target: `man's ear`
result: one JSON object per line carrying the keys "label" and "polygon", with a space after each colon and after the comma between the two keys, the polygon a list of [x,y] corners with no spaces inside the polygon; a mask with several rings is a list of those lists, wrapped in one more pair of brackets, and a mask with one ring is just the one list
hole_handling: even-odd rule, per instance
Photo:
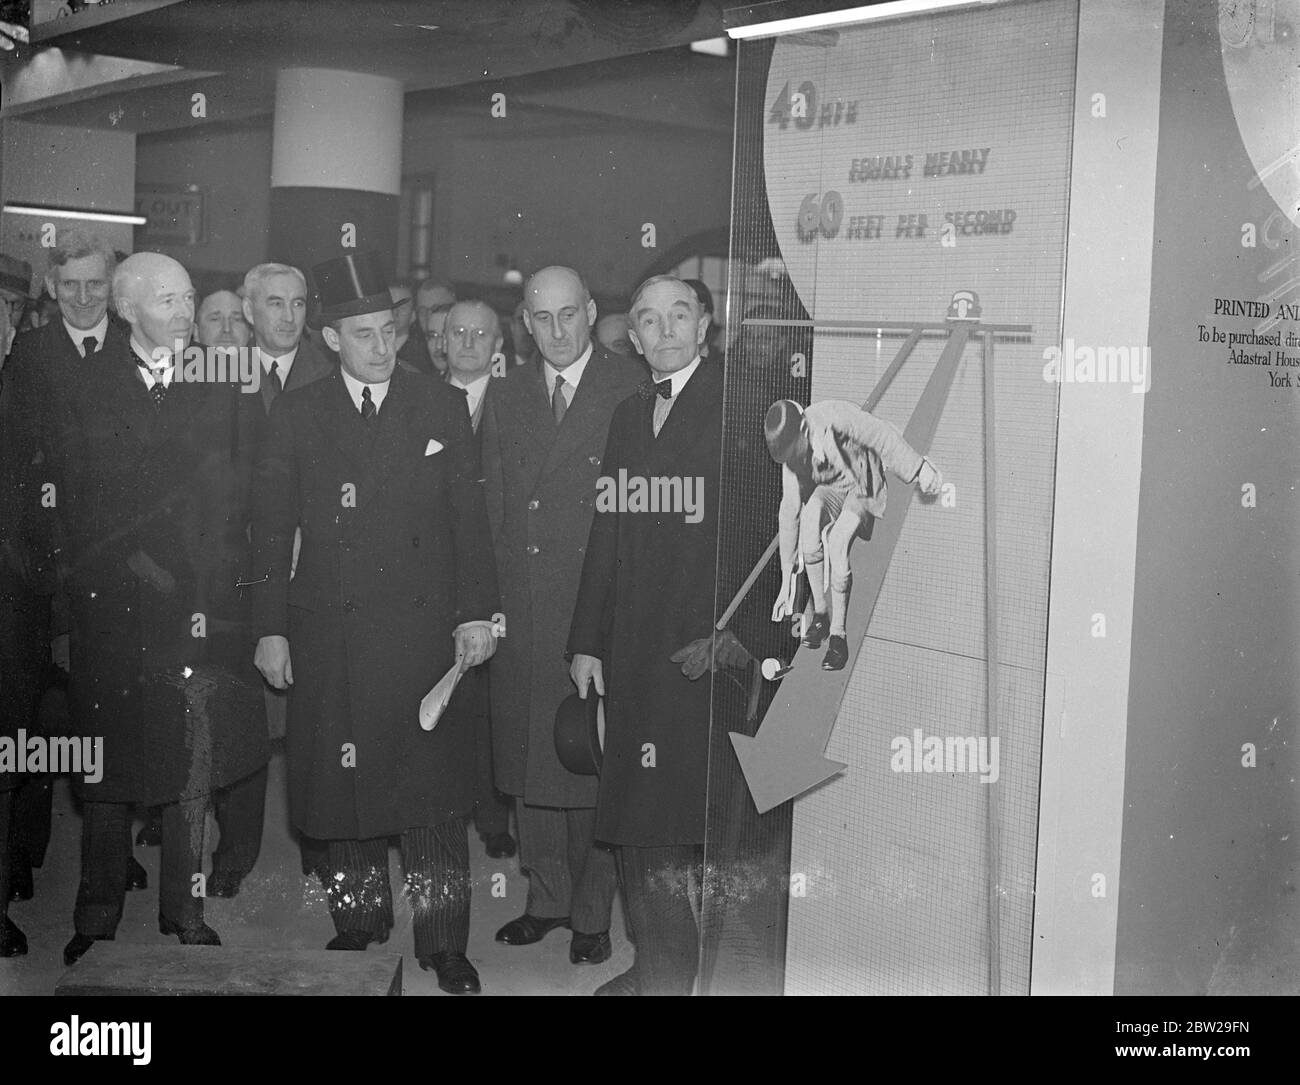
{"label": "man's ear", "polygon": [[529,311],[525,308],[521,314],[526,329],[531,336],[533,332],[531,324],[531,316]]}
{"label": "man's ear", "polygon": [[44,278],[44,283],[46,291],[51,298],[57,300],[57,283],[55,279],[52,275],[47,274]]}
{"label": "man's ear", "polygon": [[337,331],[330,325],[326,323],[321,330],[322,336],[327,346],[336,353],[340,353],[340,339]]}
{"label": "man's ear", "polygon": [[710,317],[706,314],[699,319],[697,330],[697,346],[703,345],[710,322]]}
{"label": "man's ear", "polygon": [[493,357],[495,357],[502,352],[504,341],[504,336],[499,333],[495,340],[493,350]]}
{"label": "man's ear", "polygon": [[635,332],[629,327],[628,334],[628,338],[638,353],[645,357],[645,352]]}
{"label": "man's ear", "polygon": [[594,298],[589,298],[586,306],[586,310],[588,318],[588,327],[594,327],[597,319],[597,307]]}
{"label": "man's ear", "polygon": [[251,330],[253,324],[253,311],[250,299],[245,296],[241,301],[241,305],[244,317]]}
{"label": "man's ear", "polygon": [[133,302],[129,297],[124,296],[115,298],[116,310],[119,316],[129,324],[134,324],[135,310]]}

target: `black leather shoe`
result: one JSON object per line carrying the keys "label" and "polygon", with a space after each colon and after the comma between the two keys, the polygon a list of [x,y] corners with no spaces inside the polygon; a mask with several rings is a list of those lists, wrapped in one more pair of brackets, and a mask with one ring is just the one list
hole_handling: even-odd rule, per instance
{"label": "black leather shoe", "polygon": [[592,995],[599,996],[635,996],[640,994],[640,987],[635,965],[631,968],[596,988]]}
{"label": "black leather shoe", "polygon": [[814,613],[813,618],[801,642],[803,647],[813,649],[818,648],[829,633],[830,625],[828,614]]}
{"label": "black leather shoe", "polygon": [[379,934],[354,930],[349,930],[338,933],[326,946],[326,950],[355,951],[363,951],[371,944],[384,944],[388,939],[390,933],[386,930]]}
{"label": "black leather shoe", "polygon": [[66,967],[71,967],[79,960],[96,941],[103,940],[112,940],[111,936],[107,937],[94,937],[76,933],[63,950],[63,960]]}
{"label": "black leather shoe", "polygon": [[129,863],[127,886],[128,891],[136,891],[148,889],[148,878],[146,869],[131,856]]}
{"label": "black leather shoe", "polygon": [[145,824],[138,832],[135,840],[136,846],[160,846],[162,833],[161,828],[161,808],[149,808]]}
{"label": "black leather shoe", "polygon": [[27,901],[34,897],[34,885],[32,867],[22,856],[15,856],[11,864],[11,885],[9,897],[10,902]]}
{"label": "black leather shoe", "polygon": [[6,958],[28,954],[28,945],[25,934],[5,915],[0,922],[0,958]]}
{"label": "black leather shoe", "polygon": [[418,957],[418,963],[423,970],[436,972],[439,987],[444,991],[451,994],[479,994],[481,990],[479,974],[463,953],[454,952],[440,952],[427,957]]}
{"label": "black leather shoe", "polygon": [[206,896],[226,899],[236,897],[240,890],[243,876],[229,871],[220,871],[214,870],[206,884]]}
{"label": "black leather shoe", "polygon": [[489,834],[484,839],[487,855],[492,858],[510,858],[516,854],[517,846],[513,837],[507,832]]}
{"label": "black leather shoe", "polygon": [[571,941],[569,956],[572,964],[598,964],[606,961],[612,956],[612,947],[608,931],[591,934],[574,932]]}
{"label": "black leather shoe", "polygon": [[553,918],[541,918],[526,913],[509,922],[499,929],[495,936],[495,941],[510,945],[527,945],[536,943],[552,930],[569,927],[570,921],[568,916]]}
{"label": "black leather shoe", "polygon": [[159,915],[159,931],[164,935],[178,935],[181,945],[196,945],[217,946],[221,945],[220,939],[216,931],[201,921],[195,926],[186,927]]}
{"label": "black leather shoe", "polygon": [[833,671],[843,670],[847,662],[848,656],[846,637],[837,635],[831,635],[826,653],[822,663],[822,670]]}

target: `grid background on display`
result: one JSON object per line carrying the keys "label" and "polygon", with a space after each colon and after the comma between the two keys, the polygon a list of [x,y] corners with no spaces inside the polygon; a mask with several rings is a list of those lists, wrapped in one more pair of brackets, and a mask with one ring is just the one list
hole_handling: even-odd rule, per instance
{"label": "grid background on display", "polygon": [[[765,128],[764,159],[772,221],[788,272],[803,305],[817,320],[942,321],[955,290],[976,290],[987,322],[1032,325],[1029,337],[998,340],[995,351],[1000,780],[982,785],[977,775],[893,773],[889,745],[896,735],[985,735],[984,409],[981,340],[973,335],[961,360],[929,453],[955,491],[955,507],[914,500],[826,751],[849,769],[795,805],[791,872],[807,874],[808,896],[791,900],[785,986],[792,993],[978,993],[987,989],[989,942],[985,805],[995,800],[1001,825],[999,966],[1003,993],[1028,993],[1058,386],[1042,379],[1044,347],[1059,342],[1072,116],[1077,5],[1070,0],[1044,1],[840,29],[836,35],[777,39],[763,102],[740,102],[740,108],[771,110],[785,86],[815,85],[819,109],[838,100],[859,102],[855,123]],[[811,353],[811,402],[837,397],[863,403],[906,334],[817,329]],[[943,348],[942,334],[923,338],[875,411],[903,430]],[[957,238],[954,248],[940,246],[944,211],[1009,209],[1017,216],[1011,233]],[[843,196],[844,216],[837,236],[805,242],[795,232],[800,205],[833,190]],[[926,152],[991,148],[983,175],[923,177]],[[911,178],[851,183],[848,168],[855,157],[912,154]],[[864,240],[846,236],[851,216],[884,214],[882,237]],[[894,237],[899,215],[924,213],[930,226],[924,238]]]}

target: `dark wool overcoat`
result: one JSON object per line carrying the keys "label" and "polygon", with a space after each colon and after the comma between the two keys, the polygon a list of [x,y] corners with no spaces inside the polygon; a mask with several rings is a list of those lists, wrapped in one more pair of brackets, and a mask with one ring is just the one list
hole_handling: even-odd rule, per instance
{"label": "dark wool overcoat", "polygon": [[653,388],[632,395],[615,409],[602,471],[614,479],[624,470],[628,478],[698,480],[704,487],[698,523],[687,512],[597,511],[594,518],[568,643],[568,650],[601,658],[606,692],[606,735],[597,806],[596,839],[615,845],[654,846],[703,843],[710,715],[711,673],[690,681],[670,657],[693,641],[711,636],[715,602],[718,491],[722,422],[723,368],[704,360],[681,391],[657,438],[652,432]]}

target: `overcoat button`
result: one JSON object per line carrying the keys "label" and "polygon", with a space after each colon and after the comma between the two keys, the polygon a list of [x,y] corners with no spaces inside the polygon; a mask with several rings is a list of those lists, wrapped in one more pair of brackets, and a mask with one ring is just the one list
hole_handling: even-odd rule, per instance
{"label": "overcoat button", "polygon": [[540,551],[539,547],[532,545],[528,545],[526,548],[526,552],[531,555],[537,555]]}
{"label": "overcoat button", "polygon": [[427,606],[427,597],[423,595],[420,595],[415,597],[413,601],[415,606],[421,608]]}
{"label": "overcoat button", "polygon": [[536,499],[533,499],[528,502],[527,507],[530,510],[537,510],[540,506],[540,501]]}
{"label": "overcoat button", "polygon": [[354,602],[350,599],[344,601],[343,605],[343,609],[348,612],[352,612],[355,610],[355,606]]}
{"label": "overcoat button", "polygon": [[601,464],[601,460],[599,456],[594,456],[589,457],[589,463],[594,466],[599,467]]}

